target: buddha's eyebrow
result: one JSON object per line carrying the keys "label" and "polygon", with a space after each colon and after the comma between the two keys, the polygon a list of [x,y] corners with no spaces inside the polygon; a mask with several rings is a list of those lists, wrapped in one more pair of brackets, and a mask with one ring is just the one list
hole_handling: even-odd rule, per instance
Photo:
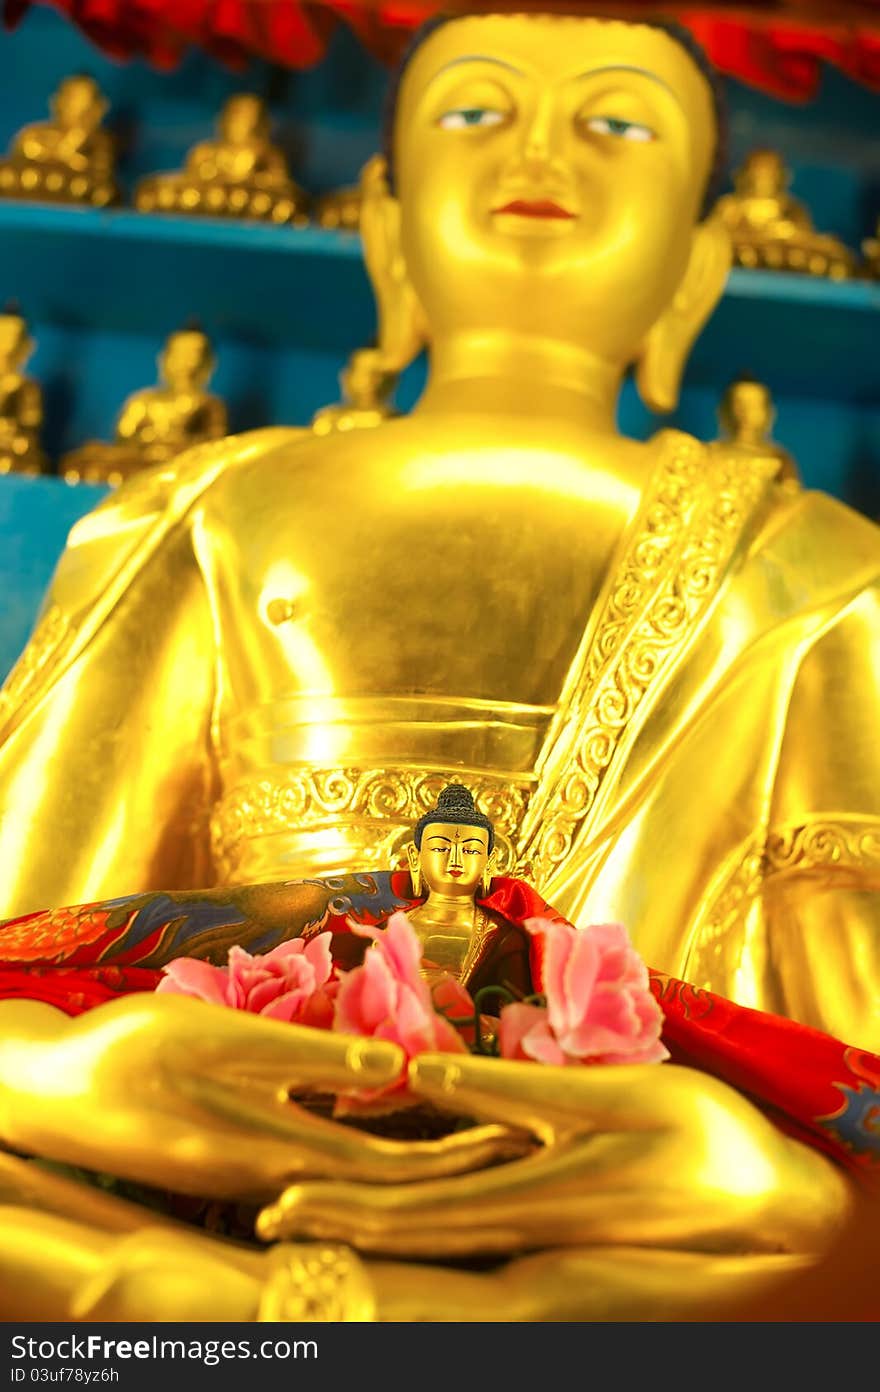
{"label": "buddha's eyebrow", "polygon": [[614,64],[586,70],[573,77],[571,81],[578,81],[605,73],[631,73],[644,77],[662,87],[674,98],[679,105],[681,104],[678,96],[674,89],[663,79],[653,72],[633,65]]}
{"label": "buddha's eyebrow", "polygon": [[431,79],[432,82],[443,73],[457,66],[470,63],[485,63],[502,68],[519,76],[525,75],[521,69],[506,61],[490,55],[472,54],[474,55],[464,55],[449,61],[435,73]]}

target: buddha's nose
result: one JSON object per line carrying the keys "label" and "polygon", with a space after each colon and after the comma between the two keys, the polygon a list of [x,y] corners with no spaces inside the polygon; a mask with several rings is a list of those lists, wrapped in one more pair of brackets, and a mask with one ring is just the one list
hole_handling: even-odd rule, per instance
{"label": "buddha's nose", "polygon": [[526,126],[520,156],[524,167],[533,177],[545,174],[556,158],[558,141],[557,130],[558,119],[554,94],[547,92],[538,100]]}
{"label": "buddha's nose", "polygon": [[460,847],[454,843],[450,850],[447,865],[447,869],[460,869],[462,866],[462,855]]}

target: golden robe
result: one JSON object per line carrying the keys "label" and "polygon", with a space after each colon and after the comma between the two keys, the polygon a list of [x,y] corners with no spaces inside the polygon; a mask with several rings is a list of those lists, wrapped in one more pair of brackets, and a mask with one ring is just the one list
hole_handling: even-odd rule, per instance
{"label": "golden robe", "polygon": [[[429,743],[444,696],[397,692],[386,730],[422,731],[392,760],[309,761],[282,728],[283,688],[245,710],[230,709],[222,649],[233,639],[247,655],[248,625],[233,633],[212,564],[209,498],[230,473],[249,469],[298,432],[271,429],[199,448],[135,479],[75,526],[32,640],[0,696],[0,915],[138,892],[310,873],[382,866],[441,783],[452,777],[469,784],[498,827],[507,859],[572,921],[621,920],[651,966],[742,1003],[785,1015],[864,1047],[880,1048],[880,531],[841,503],[777,479],[778,460],[665,432],[657,437],[655,471],[619,546],[556,705],[539,713],[467,701],[446,723],[486,730],[464,763]],[[333,864],[340,828],[357,849],[352,865]]]}

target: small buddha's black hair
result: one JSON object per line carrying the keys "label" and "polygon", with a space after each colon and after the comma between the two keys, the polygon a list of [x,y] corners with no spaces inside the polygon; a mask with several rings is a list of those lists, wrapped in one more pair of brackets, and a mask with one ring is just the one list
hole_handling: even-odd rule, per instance
{"label": "small buddha's black hair", "polygon": [[[709,173],[699,216],[701,221],[709,214],[725,184],[728,158],[729,118],[726,93],[721,76],[691,32],[676,20],[634,18],[622,21],[660,30],[665,33],[686,51],[710,87],[716,122],[716,141],[713,162]],[[393,193],[395,185],[393,149],[393,134],[401,85],[409,63],[427,39],[440,28],[456,20],[496,14],[501,16],[517,14],[516,8],[492,10],[489,6],[471,11],[443,12],[431,17],[416,29],[396,65],[386,92],[382,125],[382,152],[385,157],[389,187]],[[524,0],[522,12],[541,16],[557,13],[563,17],[578,17],[578,11],[560,4],[559,10],[536,6],[529,10],[528,0]]]}
{"label": "small buddha's black hair", "polygon": [[488,849],[490,854],[494,846],[494,828],[489,818],[476,807],[472,794],[464,785],[451,783],[441,790],[435,807],[424,814],[417,823],[414,832],[415,846],[420,849],[423,835],[427,827],[432,824],[457,824],[480,827],[488,831]]}

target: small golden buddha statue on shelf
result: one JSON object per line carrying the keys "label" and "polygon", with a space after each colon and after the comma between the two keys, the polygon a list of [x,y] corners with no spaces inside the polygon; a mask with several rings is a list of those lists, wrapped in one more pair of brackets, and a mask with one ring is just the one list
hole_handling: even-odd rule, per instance
{"label": "small golden buddha statue on shelf", "polygon": [[228,98],[219,117],[217,138],[199,143],[190,151],[183,171],[150,175],[139,182],[134,194],[135,205],[140,211],[251,219],[302,226],[308,222],[308,197],[290,175],[285,155],[270,139],[268,111],[262,99],[255,94],[241,93]]}
{"label": "small golden buddha statue on shelf", "polygon": [[359,232],[362,199],[360,185],[353,185],[334,190],[320,197],[316,202],[314,212],[315,220],[324,229]]}
{"label": "small golden buddha statue on shelf", "polygon": [[875,235],[864,240],[862,244],[862,249],[865,260],[865,270],[869,276],[880,279],[880,216],[877,217]]}
{"label": "small golden buddha statue on shelf", "polygon": [[372,349],[362,349],[354,353],[340,376],[343,400],[339,403],[322,408],[313,416],[312,429],[314,433],[320,435],[378,425],[397,414],[391,400],[398,378],[397,373],[390,373],[382,363],[378,353]]}
{"label": "small golden buddha statue on shelf", "polygon": [[779,459],[778,479],[787,480],[799,481],[800,477],[795,461],[789,452],[771,437],[776,414],[770,391],[764,384],[747,375],[741,375],[731,382],[722,396],[718,411],[720,430],[719,438],[753,450],[763,456],[771,455]]}
{"label": "small golden buddha statue on shelf", "polygon": [[40,442],[40,431],[43,420],[43,403],[41,387],[36,381],[25,375],[23,370],[36,345],[28,333],[26,322],[14,303],[6,306],[0,316],[0,474],[17,473],[34,476],[49,472],[48,461]]}
{"label": "small golden buddha statue on shelf", "polygon": [[63,79],[50,103],[52,120],[25,127],[15,138],[8,157],[0,163],[0,197],[89,205],[100,208],[118,202],[120,196],[114,175],[115,150],[113,136],[100,125],[109,106],[96,81],[91,76],[79,74]]}
{"label": "small golden buddha statue on shelf", "polygon": [[170,335],[158,359],[159,385],[136,392],[125,403],[116,421],[115,442],[91,441],[64,456],[60,469],[67,482],[107,483],[114,487],[140,469],[166,461],[191,445],[223,437],[229,429],[224,401],[205,390],[216,365],[209,338],[195,323]]}
{"label": "small golden buddha statue on shelf", "polygon": [[781,156],[775,150],[759,149],[751,152],[734,176],[734,192],[719,198],[718,212],[730,233],[736,262],[743,267],[794,271],[838,280],[853,276],[857,272],[854,252],[836,237],[816,232],[808,208],[788,192],[790,175]]}

